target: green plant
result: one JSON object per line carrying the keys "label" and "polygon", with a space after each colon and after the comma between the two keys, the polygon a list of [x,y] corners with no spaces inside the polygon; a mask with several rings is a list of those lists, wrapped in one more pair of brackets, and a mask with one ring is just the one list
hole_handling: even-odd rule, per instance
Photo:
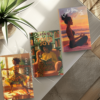
{"label": "green plant", "polygon": [[1,70],[4,68],[5,64],[3,64],[3,60],[0,62]]}
{"label": "green plant", "polygon": [[17,14],[24,10],[28,7],[34,3],[32,3],[27,5],[19,8],[15,8],[27,0],[0,0],[0,25],[2,26],[2,30],[4,37],[4,38],[7,44],[8,42],[8,29],[7,24],[10,23],[12,24],[17,28],[23,32],[26,37],[28,37],[27,33],[24,29],[24,28],[21,27],[17,22],[23,23],[24,24],[36,30],[34,26],[29,23],[29,22],[24,19],[17,16],[15,15]]}

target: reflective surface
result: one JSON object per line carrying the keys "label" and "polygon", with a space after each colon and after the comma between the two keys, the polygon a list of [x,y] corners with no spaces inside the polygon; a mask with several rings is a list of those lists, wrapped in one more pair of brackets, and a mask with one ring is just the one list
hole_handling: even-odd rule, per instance
{"label": "reflective surface", "polygon": [[[57,11],[59,8],[74,7],[83,5],[76,0],[48,0],[48,3],[47,0],[37,0],[32,6],[20,14],[18,15],[26,19],[34,25],[38,30],[39,31],[57,30],[59,30],[58,12]],[[0,40],[0,55],[15,54],[20,53],[20,50],[22,53],[25,52],[23,51],[31,53],[30,52],[29,40],[18,30],[16,30],[14,34],[9,38],[9,42],[7,46],[3,40]],[[62,77],[60,76],[54,76],[54,77],[36,78],[35,77],[33,81],[34,85],[34,96],[35,96],[33,100],[41,100],[48,92]],[[80,52],[62,53],[63,58],[64,72],[65,74],[79,58],[83,55],[85,51],[78,51]],[[90,27],[91,39],[92,43],[94,42],[99,35],[100,33],[100,23],[96,17],[89,12],[89,19]],[[35,31],[31,29],[26,26],[22,25],[28,33],[31,32]],[[0,96],[2,99],[0,100],[3,100],[3,94],[2,89],[0,89]],[[33,1],[34,0],[29,0],[25,3],[27,4]],[[2,87],[2,81],[0,81],[0,88],[3,88]]]}

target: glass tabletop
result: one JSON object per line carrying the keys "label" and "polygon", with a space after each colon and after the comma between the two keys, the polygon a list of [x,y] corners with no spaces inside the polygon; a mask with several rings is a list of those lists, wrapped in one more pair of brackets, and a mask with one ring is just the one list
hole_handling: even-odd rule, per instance
{"label": "glass tabletop", "polygon": [[[34,1],[34,4],[30,7],[18,15],[27,20],[35,26],[38,31],[58,30],[59,30],[58,12],[56,11],[60,8],[64,8],[71,7],[81,6],[82,4],[77,0],[28,0],[23,4],[27,4]],[[29,39],[28,39],[24,36],[22,32],[20,32],[17,28],[14,33],[11,37],[9,37],[8,41],[8,45],[6,44],[4,40],[0,40],[0,55],[21,54],[19,53],[29,53],[31,52],[30,47],[30,43]],[[35,98],[31,100],[41,100],[49,91],[63,76],[53,76],[52,77],[34,78],[33,80],[34,94]],[[82,56],[85,51],[78,51],[80,52],[62,53],[63,61],[64,73],[66,73],[77,60]],[[92,44],[99,35],[99,31],[96,31],[98,32],[94,34],[94,32],[97,30],[99,30],[100,24],[96,18],[89,12],[90,29],[91,33],[91,38]],[[20,25],[28,32],[26,33],[34,32],[36,31],[22,24]],[[93,28],[94,26],[95,25],[99,26],[96,29],[95,31]],[[0,95],[3,99],[2,93],[2,90],[0,90]],[[0,82],[0,86],[2,84],[1,80]],[[93,26],[93,22],[94,24]]]}

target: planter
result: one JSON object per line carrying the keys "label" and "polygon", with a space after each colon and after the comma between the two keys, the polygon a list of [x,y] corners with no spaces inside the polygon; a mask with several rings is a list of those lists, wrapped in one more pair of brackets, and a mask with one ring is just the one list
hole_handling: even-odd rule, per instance
{"label": "planter", "polygon": [[[11,24],[9,24],[8,27],[8,37],[9,37],[15,32],[16,28]],[[2,31],[2,27],[0,27],[0,39],[4,39],[4,37]]]}

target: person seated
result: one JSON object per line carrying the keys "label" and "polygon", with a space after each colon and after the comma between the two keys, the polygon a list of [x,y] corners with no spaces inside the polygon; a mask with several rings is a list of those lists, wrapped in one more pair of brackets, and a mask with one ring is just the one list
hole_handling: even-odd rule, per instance
{"label": "person seated", "polygon": [[45,41],[42,41],[39,46],[41,51],[43,52],[39,60],[38,67],[38,73],[40,73],[40,76],[43,76],[44,71],[51,70],[51,69],[54,70],[55,66],[55,65],[58,60],[55,53],[53,52],[52,51],[52,44]]}

